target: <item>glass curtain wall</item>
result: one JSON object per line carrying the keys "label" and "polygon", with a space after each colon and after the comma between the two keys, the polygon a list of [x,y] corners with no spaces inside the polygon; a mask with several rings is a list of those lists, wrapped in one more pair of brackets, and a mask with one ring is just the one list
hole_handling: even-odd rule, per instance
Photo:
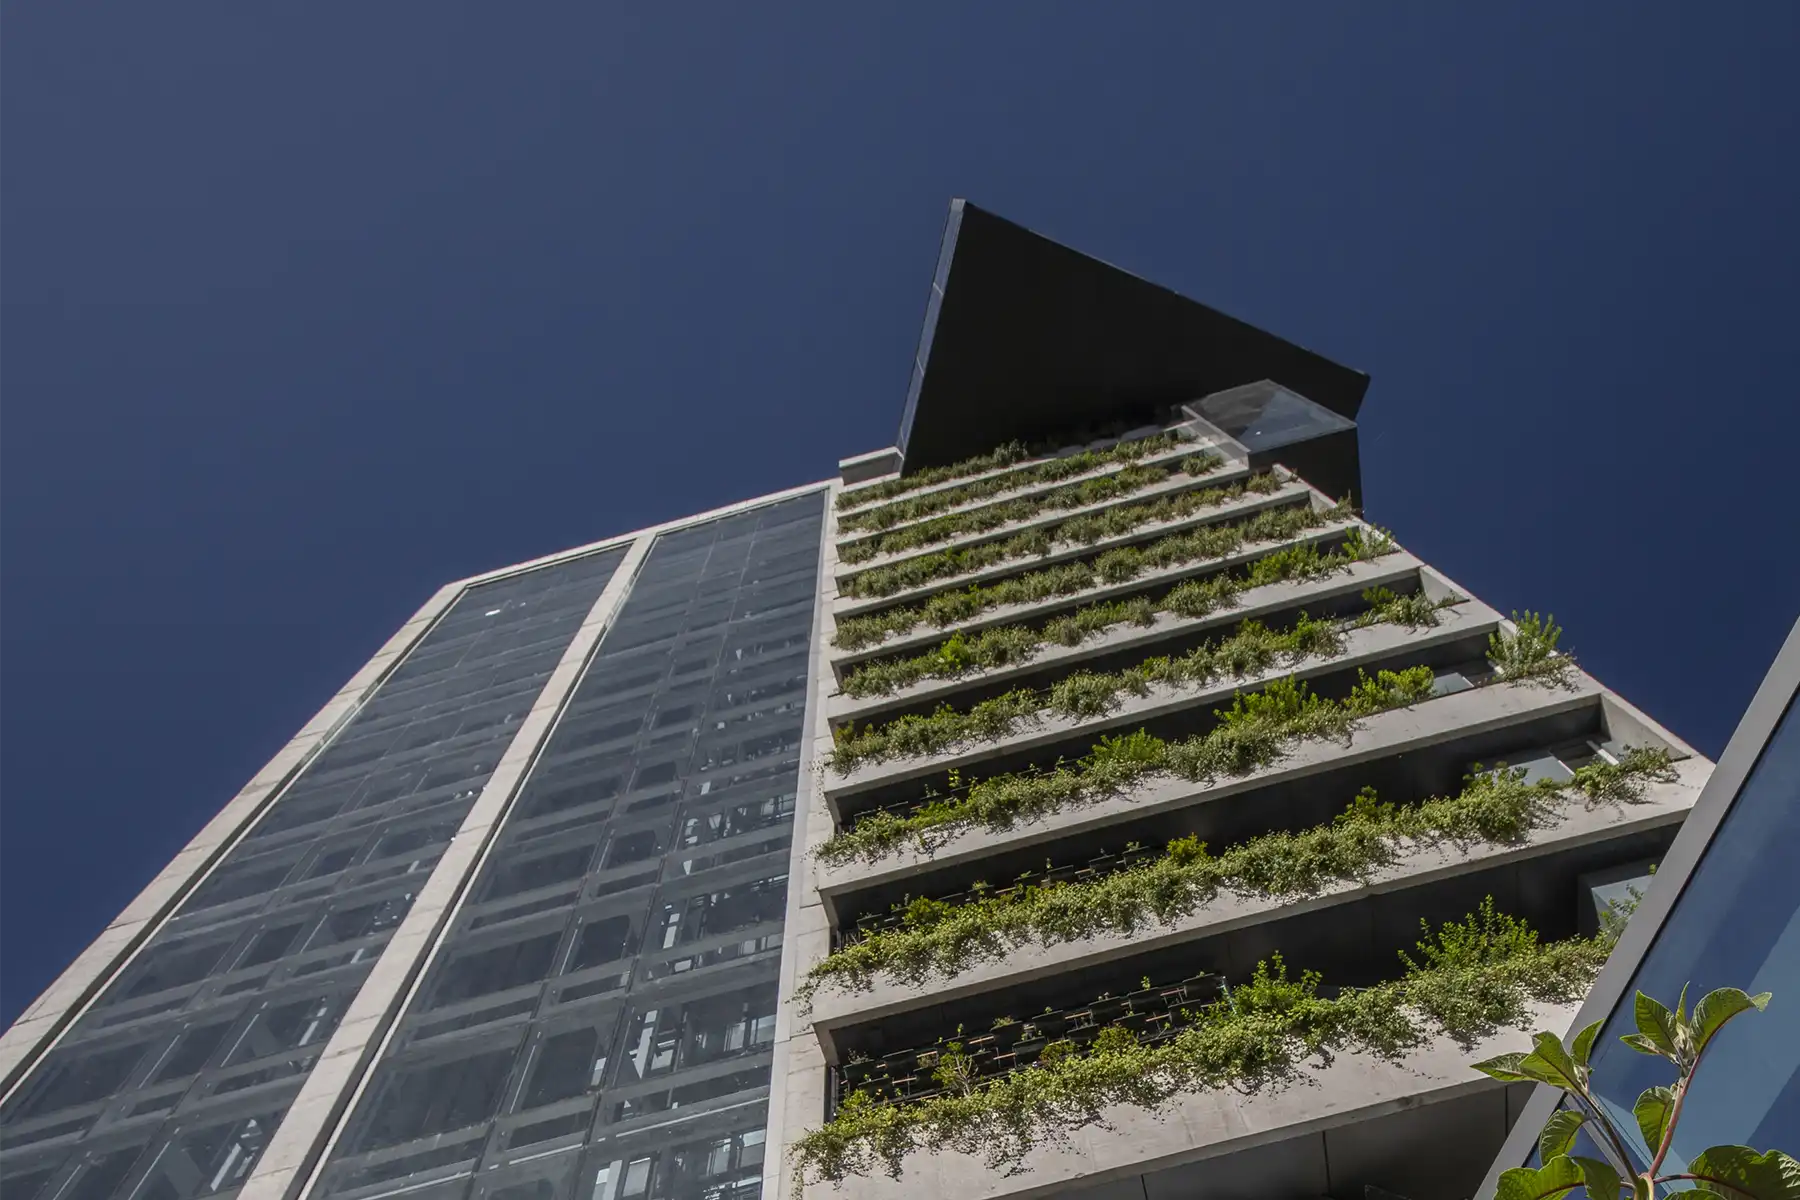
{"label": "glass curtain wall", "polygon": [[337,1197],[500,1198],[504,1200],[750,1200],[759,1190],[794,801],[796,797],[825,495],[818,492],[660,537],[531,772],[321,1178],[321,1194]]}
{"label": "glass curtain wall", "polygon": [[1673,1082],[1672,1065],[1634,1052],[1617,1039],[1636,1028],[1630,1000],[1640,990],[1672,1007],[1687,984],[1689,1005],[1713,988],[1728,986],[1774,994],[1766,1011],[1737,1017],[1709,1046],[1687,1100],[1665,1171],[1682,1172],[1688,1158],[1711,1145],[1735,1144],[1800,1153],[1800,872],[1794,869],[1800,838],[1800,704],[1791,703],[1667,918],[1596,1044],[1592,1060],[1594,1087],[1621,1132],[1648,1161],[1631,1108],[1644,1089]]}
{"label": "glass curtain wall", "polygon": [[623,550],[599,553],[470,588],[446,612],[344,727],[14,1092],[0,1113],[0,1193],[8,1200],[178,1200],[231,1194],[242,1184],[337,1024],[620,561]]}

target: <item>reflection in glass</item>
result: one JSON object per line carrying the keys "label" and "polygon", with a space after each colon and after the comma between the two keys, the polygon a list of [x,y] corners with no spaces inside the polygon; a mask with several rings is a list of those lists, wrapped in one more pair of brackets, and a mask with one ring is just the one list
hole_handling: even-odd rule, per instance
{"label": "reflection in glass", "polygon": [[242,1184],[354,995],[619,562],[623,551],[607,551],[472,587],[454,603],[224,859],[27,1079],[0,1115],[0,1184],[7,1200],[178,1200],[229,1193]]}
{"label": "reflection in glass", "polygon": [[424,1197],[500,1196],[520,1200],[615,1200],[619,1197],[750,1200],[756,1195],[773,1041],[781,940],[825,497],[819,492],[659,537],[539,756],[419,991],[424,1000],[403,1016],[370,1088],[321,1178],[319,1194],[361,1200],[401,1193]]}
{"label": "reflection in glass", "polygon": [[1212,394],[1186,407],[1254,453],[1261,452],[1354,428],[1355,423],[1276,383],[1266,380]]}
{"label": "reflection in glass", "polygon": [[1665,1061],[1636,1054],[1616,1039],[1636,1029],[1629,999],[1641,990],[1671,1006],[1688,983],[1690,1003],[1713,988],[1729,986],[1774,993],[1766,1012],[1738,1017],[1708,1048],[1678,1126],[1672,1172],[1709,1144],[1740,1144],[1793,1151],[1800,1128],[1800,871],[1795,871],[1795,847],[1800,845],[1800,708],[1790,707],[1747,779],[1624,994],[1626,999],[1603,1031],[1593,1058],[1595,1087],[1619,1127],[1645,1153],[1631,1109],[1643,1089],[1671,1082],[1673,1069]]}

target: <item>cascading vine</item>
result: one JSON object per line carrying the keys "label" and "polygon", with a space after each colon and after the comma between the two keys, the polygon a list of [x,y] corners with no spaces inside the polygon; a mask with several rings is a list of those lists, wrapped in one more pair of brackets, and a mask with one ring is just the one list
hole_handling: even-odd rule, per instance
{"label": "cascading vine", "polygon": [[[1283,541],[1350,517],[1345,505],[1323,510],[1298,505],[1266,510],[1247,520],[1209,525],[1176,533],[1141,546],[1118,546],[1098,555],[1091,563],[1077,561],[1026,572],[994,583],[939,593],[920,606],[902,606],[839,620],[832,644],[844,652],[862,649],[925,624],[941,628],[970,619],[989,609],[1071,595],[1099,586],[1129,583],[1151,569],[1189,565],[1226,557],[1250,546]],[[1349,530],[1345,552],[1371,557],[1392,549],[1391,540],[1379,532],[1364,535],[1359,527]]]}
{"label": "cascading vine", "polygon": [[[1024,558],[1043,557],[1063,548],[1089,546],[1108,538],[1124,536],[1148,524],[1182,520],[1251,495],[1272,495],[1284,485],[1276,474],[1266,471],[1232,484],[1166,494],[1152,499],[1073,516],[1057,524],[1026,530],[1000,540],[963,547],[953,547],[865,569],[842,580],[842,595],[860,599],[882,599],[897,593]],[[1147,467],[1118,482],[1119,495],[1128,494],[1166,476]],[[1212,468],[1203,464],[1202,475]]]}
{"label": "cascading vine", "polygon": [[[827,865],[878,860],[911,843],[928,852],[965,829],[981,827],[1000,832],[1032,818],[1116,795],[1154,775],[1167,774],[1198,782],[1241,776],[1280,759],[1300,742],[1346,737],[1367,717],[1430,698],[1435,674],[1425,666],[1398,672],[1380,671],[1372,680],[1359,671],[1359,682],[1343,700],[1328,700],[1291,677],[1276,679],[1257,692],[1235,694],[1231,706],[1215,711],[1220,723],[1203,734],[1171,742],[1143,731],[1101,739],[1083,759],[1045,771],[1012,772],[976,781],[946,796],[933,796],[904,814],[885,810],[869,813],[822,844],[815,855]],[[1513,630],[1490,634],[1488,656],[1498,682],[1566,685],[1574,668],[1572,658],[1554,649],[1562,631],[1552,620],[1526,612]]]}
{"label": "cascading vine", "polygon": [[911,842],[928,851],[962,830],[977,826],[1000,832],[1032,818],[1117,794],[1152,775],[1168,773],[1199,782],[1245,773],[1274,760],[1294,743],[1344,736],[1361,718],[1428,698],[1435,678],[1427,666],[1399,672],[1380,671],[1375,679],[1364,677],[1343,701],[1326,700],[1292,677],[1279,678],[1257,692],[1235,694],[1232,705],[1216,712],[1220,722],[1206,733],[1172,743],[1143,731],[1102,739],[1081,760],[1046,771],[1009,773],[975,781],[960,793],[931,798],[904,815],[882,810],[869,814],[818,847],[817,858],[828,864],[878,859]]}
{"label": "cascading vine", "polygon": [[962,536],[986,532],[1051,513],[1062,512],[1123,498],[1173,478],[1177,471],[1190,477],[1200,478],[1217,470],[1224,461],[1215,455],[1200,454],[1184,456],[1177,464],[1133,466],[1037,494],[1009,499],[913,524],[897,530],[839,543],[839,562],[855,565],[888,555],[924,548]]}
{"label": "cascading vine", "polygon": [[1113,711],[1126,696],[1145,696],[1153,685],[1194,688],[1293,665],[1310,658],[1330,659],[1343,653],[1345,627],[1390,623],[1415,627],[1437,624],[1438,606],[1414,596],[1400,597],[1371,590],[1364,595],[1371,607],[1353,623],[1311,619],[1303,611],[1291,628],[1275,630],[1253,620],[1243,622],[1231,636],[1202,644],[1181,656],[1155,656],[1122,671],[1101,673],[1078,670],[1043,691],[1020,687],[961,711],[944,704],[929,715],[909,715],[858,729],[850,724],[837,729],[827,766],[844,775],[864,764],[941,753],[963,742],[998,739],[1048,715],[1076,718],[1101,716]]}
{"label": "cascading vine", "polygon": [[1495,911],[1491,898],[1465,920],[1426,930],[1414,956],[1401,952],[1403,975],[1389,982],[1320,996],[1321,977],[1309,971],[1292,980],[1279,955],[1259,964],[1249,981],[1230,989],[1228,998],[1182,1014],[1185,1024],[1149,1041],[1121,1025],[1108,1026],[1084,1049],[1066,1043],[1047,1045],[1034,1064],[986,1079],[973,1079],[962,1042],[944,1042],[934,1072],[943,1089],[924,1101],[884,1103],[860,1091],[843,1098],[830,1121],[795,1140],[790,1159],[798,1183],[838,1182],[879,1169],[898,1179],[907,1156],[922,1149],[980,1155],[992,1170],[1017,1169],[1036,1149],[1103,1121],[1106,1109],[1123,1104],[1153,1110],[1184,1094],[1229,1087],[1241,1092],[1275,1087],[1297,1078],[1304,1064],[1345,1052],[1393,1061],[1437,1035],[1467,1045],[1499,1029],[1523,1027],[1530,1019],[1529,1001],[1565,1003],[1583,994],[1611,948],[1607,938],[1576,938],[1544,944],[1527,924]]}
{"label": "cascading vine", "polygon": [[[1011,503],[1010,494],[1122,466],[1128,468],[1156,456],[1184,454],[1191,458],[1202,454],[1218,462],[1219,457],[1167,434],[1097,451],[1090,451],[1055,459],[963,485],[844,515],[838,525],[840,548],[913,522],[929,523],[937,514],[999,498],[995,504],[985,505],[979,512]],[[1018,497],[1030,503],[1042,497]]]}
{"label": "cascading vine", "polygon": [[1278,831],[1247,839],[1214,854],[1192,837],[1171,841],[1164,853],[1086,882],[1027,880],[996,890],[978,883],[961,902],[912,900],[897,923],[851,940],[811,967],[795,994],[805,1004],[821,989],[866,990],[879,978],[910,985],[955,975],[977,962],[1003,959],[1024,945],[1048,946],[1100,935],[1126,935],[1151,925],[1166,925],[1203,907],[1224,892],[1278,898],[1314,894],[1332,885],[1357,881],[1413,851],[1445,843],[1510,845],[1556,822],[1571,805],[1641,803],[1646,785],[1676,779],[1668,751],[1646,747],[1627,750],[1615,763],[1602,760],[1579,767],[1568,780],[1541,779],[1527,783],[1523,769],[1475,770],[1457,795],[1398,805],[1383,802],[1367,787],[1333,821],[1297,831]]}
{"label": "cascading vine", "polygon": [[1256,560],[1240,575],[1223,573],[1179,584],[1161,597],[1135,596],[1089,605],[1034,628],[1028,625],[1001,625],[969,634],[959,631],[929,652],[904,658],[873,662],[852,668],[842,684],[842,693],[859,698],[890,694],[929,679],[955,679],[1032,661],[1043,650],[1052,646],[1074,647],[1093,635],[1126,623],[1149,627],[1161,613],[1194,620],[1237,605],[1245,592],[1271,584],[1321,579],[1394,550],[1391,540],[1359,538],[1352,543],[1323,552],[1311,544],[1293,545]]}
{"label": "cascading vine", "polygon": [[[1117,443],[1104,449],[1026,462],[1035,455],[1047,456],[1059,447],[1030,447],[1016,440],[1003,443],[991,451],[941,467],[924,469],[903,477],[844,489],[836,497],[835,508],[846,515],[840,523],[859,522],[878,510],[866,507],[955,480],[995,472],[999,473],[968,486],[980,488],[998,484],[1001,491],[1066,477],[1105,463],[1133,461],[1176,444],[1180,438],[1171,431]],[[1095,441],[1129,431],[1116,428],[1110,431],[1091,431],[1092,436],[1073,435],[1067,444]],[[913,502],[930,502],[939,492],[929,497],[916,497]],[[1077,467],[1068,465],[1078,459],[1088,464]],[[1021,463],[1015,470],[1003,470]]]}

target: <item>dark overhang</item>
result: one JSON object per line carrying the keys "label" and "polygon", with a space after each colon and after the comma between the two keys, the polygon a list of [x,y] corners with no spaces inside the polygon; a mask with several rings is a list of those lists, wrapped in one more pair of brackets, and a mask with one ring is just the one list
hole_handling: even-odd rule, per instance
{"label": "dark overhang", "polygon": [[1270,378],[1342,416],[1355,419],[1370,377],[1096,259],[1068,248],[959,199],[951,204],[897,444],[908,472],[955,462],[1010,440],[1040,442],[1126,421],[1162,419],[1173,406],[1218,391]]}

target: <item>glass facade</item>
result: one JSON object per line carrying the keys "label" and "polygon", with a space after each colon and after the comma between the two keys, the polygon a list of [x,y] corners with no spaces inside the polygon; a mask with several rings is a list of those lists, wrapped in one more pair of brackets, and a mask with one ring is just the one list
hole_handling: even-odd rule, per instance
{"label": "glass facade", "polygon": [[1355,428],[1355,423],[1276,383],[1265,381],[1215,393],[1188,405],[1189,409],[1254,453],[1268,451],[1310,439]]}
{"label": "glass facade", "polygon": [[331,741],[17,1089],[0,1115],[0,1192],[8,1200],[174,1200],[231,1194],[242,1184],[331,1034],[622,557],[611,550],[473,587],[464,592]]}
{"label": "glass facade", "polygon": [[825,498],[821,491],[660,537],[548,740],[325,1168],[317,1195],[524,1200],[749,1200],[759,1192],[786,892]]}
{"label": "glass facade", "polygon": [[1636,1029],[1630,1001],[1640,990],[1672,1007],[1686,984],[1690,1003],[1713,988],[1729,986],[1774,994],[1766,1012],[1741,1015],[1710,1044],[1683,1110],[1667,1171],[1682,1171],[1687,1158],[1713,1144],[1746,1144],[1760,1150],[1800,1151],[1800,872],[1794,869],[1796,847],[1800,847],[1800,704],[1791,703],[1667,917],[1595,1046],[1593,1084],[1621,1132],[1645,1155],[1631,1107],[1644,1088],[1672,1083],[1673,1067],[1665,1061],[1638,1054],[1617,1040]]}

